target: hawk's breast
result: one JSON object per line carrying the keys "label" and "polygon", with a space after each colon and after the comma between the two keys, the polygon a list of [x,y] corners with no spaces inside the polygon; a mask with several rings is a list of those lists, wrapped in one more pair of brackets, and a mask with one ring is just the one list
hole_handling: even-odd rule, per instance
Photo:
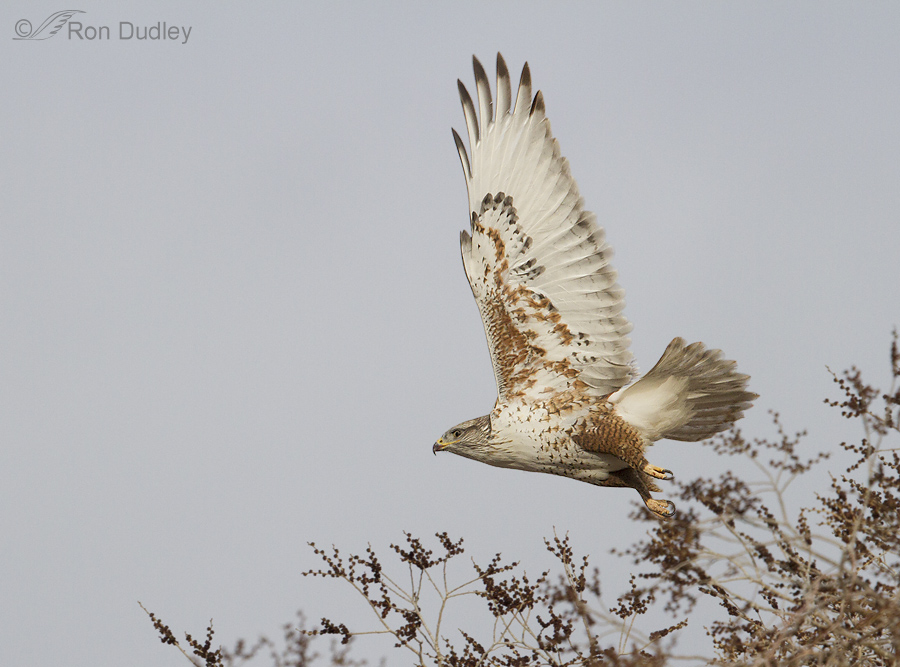
{"label": "hawk's breast", "polygon": [[625,467],[624,462],[611,455],[587,451],[578,446],[572,436],[589,413],[587,407],[560,411],[555,409],[553,404],[547,403],[527,406],[523,404],[497,406],[491,414],[492,436],[491,460],[485,462],[498,466],[534,472],[540,472],[570,477],[583,481],[596,482],[606,479],[610,471]]}

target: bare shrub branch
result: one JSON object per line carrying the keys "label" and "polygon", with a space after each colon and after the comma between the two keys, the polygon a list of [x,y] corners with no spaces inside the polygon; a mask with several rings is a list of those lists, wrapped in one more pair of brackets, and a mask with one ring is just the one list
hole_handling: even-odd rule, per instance
{"label": "bare shrub branch", "polygon": [[[375,629],[356,631],[341,622],[323,618],[315,630],[306,630],[303,616],[284,627],[283,649],[264,637],[252,645],[239,642],[233,650],[213,649],[212,621],[202,641],[185,634],[184,645],[157,616],[146,610],[162,642],[177,647],[195,666],[237,667],[268,653],[274,667],[302,667],[324,659],[334,665],[358,665],[346,653],[354,638],[370,634],[386,634],[419,666],[455,667],[596,666],[662,666],[686,661],[690,664],[757,666],[821,665],[878,667],[897,664],[900,640],[900,350],[895,330],[890,348],[891,386],[886,392],[867,383],[857,367],[833,376],[839,397],[824,402],[861,426],[862,438],[806,455],[806,433],[788,434],[776,412],[772,416],[776,437],[749,440],[737,429],[705,442],[713,453],[737,460],[731,472],[678,483],[679,514],[663,522],[636,506],[631,519],[650,523],[645,538],[612,553],[634,565],[628,588],[611,606],[602,599],[600,571],[573,552],[568,535],[554,535],[545,543],[557,566],[532,580],[518,562],[495,556],[487,562],[460,563],[464,543],[439,532],[432,547],[407,532],[404,543],[391,545],[387,568],[370,545],[360,556],[310,545],[323,566],[305,575],[338,580],[353,588],[372,610]],[[838,446],[850,461],[817,496],[814,506],[797,508],[791,491],[798,480],[819,469]],[[716,614],[706,628],[715,653],[706,656],[678,654],[677,637],[701,604]],[[451,609],[467,600],[483,613],[480,619],[467,614],[465,628],[448,627]],[[326,657],[312,651],[310,644],[322,634],[336,637]],[[663,615],[674,621],[651,630],[643,627]]]}

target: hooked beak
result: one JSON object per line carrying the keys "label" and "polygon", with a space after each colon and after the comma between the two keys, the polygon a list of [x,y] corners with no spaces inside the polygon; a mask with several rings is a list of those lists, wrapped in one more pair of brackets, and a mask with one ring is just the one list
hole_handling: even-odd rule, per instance
{"label": "hooked beak", "polygon": [[434,455],[435,455],[440,451],[444,450],[450,443],[445,442],[442,438],[439,438],[433,446],[432,450]]}

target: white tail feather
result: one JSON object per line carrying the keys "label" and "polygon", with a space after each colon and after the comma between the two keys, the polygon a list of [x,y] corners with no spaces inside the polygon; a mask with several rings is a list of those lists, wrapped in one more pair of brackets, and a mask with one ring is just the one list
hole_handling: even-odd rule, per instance
{"label": "white tail feather", "polygon": [[757,395],[745,390],[749,376],[736,372],[736,362],[722,359],[720,350],[709,350],[700,342],[686,346],[683,339],[675,338],[669,345],[656,365],[637,382],[612,394],[608,400],[615,405],[616,413],[633,426],[650,442],[664,438],[686,441],[702,440],[727,429],[750,407]]}

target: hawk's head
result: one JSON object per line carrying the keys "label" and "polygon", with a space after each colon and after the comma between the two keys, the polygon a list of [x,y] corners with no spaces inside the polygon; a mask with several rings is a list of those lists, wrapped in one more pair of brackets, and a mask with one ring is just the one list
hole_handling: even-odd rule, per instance
{"label": "hawk's head", "polygon": [[443,434],[436,442],[433,447],[433,452],[448,451],[469,458],[479,458],[478,453],[483,452],[490,447],[491,435],[490,415],[486,415],[460,423]]}

